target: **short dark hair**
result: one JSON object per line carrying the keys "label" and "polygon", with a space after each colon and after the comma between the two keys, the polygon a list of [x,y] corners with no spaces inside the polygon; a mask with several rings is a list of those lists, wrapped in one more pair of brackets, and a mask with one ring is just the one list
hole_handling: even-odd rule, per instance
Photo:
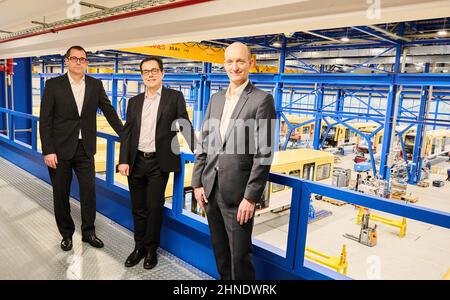
{"label": "short dark hair", "polygon": [[76,45],[72,46],[67,50],[67,51],[65,55],[65,58],[69,58],[71,50],[73,49],[81,51],[83,51],[85,54],[87,58],[87,53],[85,49],[83,47]]}
{"label": "short dark hair", "polygon": [[161,58],[156,56],[147,56],[149,57],[145,57],[140,63],[140,72],[142,72],[142,66],[145,62],[150,61],[155,61],[157,62],[159,67],[162,72],[163,70],[163,62]]}

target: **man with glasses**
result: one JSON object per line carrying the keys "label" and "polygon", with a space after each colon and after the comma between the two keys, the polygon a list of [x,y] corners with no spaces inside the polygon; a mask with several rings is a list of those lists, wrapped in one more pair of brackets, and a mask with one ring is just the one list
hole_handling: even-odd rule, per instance
{"label": "man with glasses", "polygon": [[72,249],[72,236],[75,230],[75,226],[70,213],[69,195],[73,169],[78,179],[82,222],[81,226],[82,240],[97,248],[102,248],[105,244],[96,236],[94,223],[96,214],[95,173],[94,155],[96,151],[96,127],[97,109],[100,108],[109,123],[118,135],[122,134],[123,125],[105,92],[102,82],[85,74],[88,64],[86,51],[81,46],[72,46],[66,51],[65,60],[68,70],[66,74],[46,81],[40,109],[40,135],[45,163],[48,167],[53,189],[54,210],[57,226],[62,238],[60,246],[65,252]]}
{"label": "man with glasses", "polygon": [[170,172],[176,172],[180,171],[179,145],[176,133],[176,122],[192,151],[194,143],[194,132],[189,119],[183,94],[179,91],[163,87],[162,82],[164,76],[163,63],[159,57],[152,56],[143,59],[140,65],[141,76],[147,91],[129,99],[123,135],[122,135],[118,170],[124,176],[128,176],[128,183],[131,196],[135,246],[132,252],[125,261],[125,267],[135,266],[145,257],[143,267],[150,270],[157,265],[157,249],[159,245],[166,186]]}

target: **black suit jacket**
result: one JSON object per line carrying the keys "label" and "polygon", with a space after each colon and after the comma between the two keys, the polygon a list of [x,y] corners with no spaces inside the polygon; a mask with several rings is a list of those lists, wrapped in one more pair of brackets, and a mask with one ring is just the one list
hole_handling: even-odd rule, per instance
{"label": "black suit jacket", "polygon": [[96,153],[96,136],[97,128],[96,123],[97,113],[97,109],[100,108],[111,126],[120,137],[123,129],[123,125],[110,101],[106,94],[101,81],[89,76],[85,75],[85,95],[81,115],[79,115],[75,100],[67,74],[50,79],[46,81],[44,92],[41,102],[40,113],[40,135],[42,146],[42,150],[44,155],[55,153],[59,159],[68,160],[73,157],[77,148],[80,127],[82,132],[83,145],[87,155],[92,156]]}
{"label": "black suit jacket", "polygon": [[[188,143],[191,150],[193,151],[194,145],[194,131],[191,123],[189,119],[183,94],[179,91],[163,87],[161,93],[161,97],[158,109],[155,137],[156,155],[160,168],[164,172],[178,172],[180,169],[179,146],[178,140],[176,136],[177,131],[174,125],[174,120],[183,120],[181,125],[185,128],[180,128],[183,135]],[[129,99],[127,111],[127,117],[121,141],[119,164],[130,164],[130,174],[136,158],[140,134],[143,104],[145,99],[145,93],[142,93]],[[172,150],[172,144],[175,150],[175,154]]]}

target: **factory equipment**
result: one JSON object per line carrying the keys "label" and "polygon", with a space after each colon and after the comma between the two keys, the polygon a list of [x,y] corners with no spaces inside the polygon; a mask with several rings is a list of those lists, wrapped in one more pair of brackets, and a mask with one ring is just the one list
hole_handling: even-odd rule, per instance
{"label": "factory equipment", "polygon": [[370,227],[369,224],[370,217],[370,213],[366,210],[363,214],[361,222],[361,228],[360,232],[359,237],[354,236],[349,234],[344,234],[344,238],[345,237],[358,242],[364,245],[371,247],[375,246],[377,243],[377,233],[376,229],[377,225],[375,223],[374,227]]}
{"label": "factory equipment", "polygon": [[433,186],[436,187],[440,187],[444,186],[444,181],[440,180],[433,180],[432,183]]}
{"label": "factory equipment", "polygon": [[357,173],[356,186],[355,184],[354,190],[360,192],[371,195],[380,196],[378,197],[388,198],[389,192],[388,182],[369,175],[369,171],[371,170],[371,164],[366,162],[362,162],[354,165],[354,169]]}
{"label": "factory equipment", "polygon": [[312,198],[310,201],[308,217],[308,222],[309,224],[327,217],[332,215],[332,212],[327,210],[316,210],[312,204]]}
{"label": "factory equipment", "polygon": [[349,185],[351,174],[351,169],[345,169],[337,167],[335,167],[333,171],[332,184],[333,186],[340,187],[346,187]]}

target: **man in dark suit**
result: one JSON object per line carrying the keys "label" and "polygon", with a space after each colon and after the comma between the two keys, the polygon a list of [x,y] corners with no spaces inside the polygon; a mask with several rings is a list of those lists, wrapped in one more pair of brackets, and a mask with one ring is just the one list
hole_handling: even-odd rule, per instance
{"label": "man in dark suit", "polygon": [[216,263],[221,279],[255,279],[255,273],[252,261],[252,239],[253,219],[256,203],[261,202],[273,156],[273,132],[276,117],[273,96],[255,87],[248,79],[249,72],[254,62],[248,47],[241,43],[232,43],[225,51],[225,69],[230,80],[230,84],[226,92],[222,91],[212,95],[206,113],[202,131],[202,144],[197,153],[191,184],[198,204],[206,211]]}
{"label": "man in dark suit", "polygon": [[108,121],[118,135],[122,133],[123,125],[106,94],[101,81],[85,75],[88,63],[86,50],[79,46],[71,46],[64,57],[69,72],[64,75],[47,80],[42,98],[40,110],[40,135],[45,163],[48,167],[53,189],[54,211],[59,232],[62,236],[61,247],[64,251],[72,250],[72,236],[75,230],[75,226],[70,214],[70,206],[69,199],[72,176],[72,170],[74,170],[79,183],[82,223],[81,227],[82,240],[97,248],[103,247],[103,242],[96,236],[94,223],[96,215],[95,172],[94,155],[96,151],[96,128],[97,109],[100,108]]}
{"label": "man in dark suit", "polygon": [[164,76],[163,63],[159,57],[150,56],[144,59],[140,64],[141,76],[146,87],[146,91],[130,99],[128,105],[124,132],[122,136],[118,169],[121,174],[128,177],[128,181],[132,204],[132,212],[134,224],[134,230],[135,248],[125,261],[125,267],[131,267],[139,263],[144,258],[144,269],[151,269],[157,265],[157,249],[159,245],[166,185],[170,172],[180,172],[179,146],[175,129],[175,121],[182,126],[181,130],[192,151],[194,140],[194,132],[189,119],[183,94],[179,91],[166,88],[162,86],[162,80]]}

